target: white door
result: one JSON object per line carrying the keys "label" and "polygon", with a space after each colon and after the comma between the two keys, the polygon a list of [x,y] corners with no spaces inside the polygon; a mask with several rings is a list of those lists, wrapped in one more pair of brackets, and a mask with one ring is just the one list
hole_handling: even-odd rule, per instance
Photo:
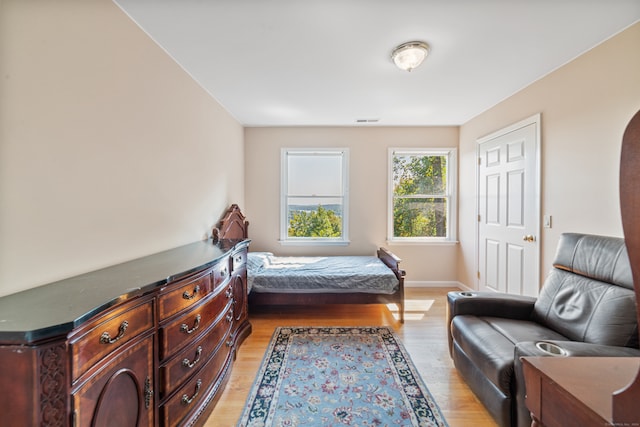
{"label": "white door", "polygon": [[540,227],[540,169],[539,165],[540,139],[540,115],[536,115],[478,140],[478,277],[480,290],[491,290],[513,294],[537,296],[539,288],[539,243],[538,238]]}

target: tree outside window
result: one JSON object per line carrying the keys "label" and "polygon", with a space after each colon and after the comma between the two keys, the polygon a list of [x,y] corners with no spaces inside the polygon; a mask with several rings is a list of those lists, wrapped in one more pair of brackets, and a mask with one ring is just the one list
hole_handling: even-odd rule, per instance
{"label": "tree outside window", "polygon": [[391,227],[391,240],[452,240],[452,203],[454,199],[452,190],[455,177],[455,150],[392,150],[390,155],[391,161]]}

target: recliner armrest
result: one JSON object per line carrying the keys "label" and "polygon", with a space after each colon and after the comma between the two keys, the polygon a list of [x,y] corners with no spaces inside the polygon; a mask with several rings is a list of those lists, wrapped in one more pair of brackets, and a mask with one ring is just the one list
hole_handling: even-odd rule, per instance
{"label": "recliner armrest", "polygon": [[536,299],[535,297],[520,296],[516,295],[492,292],[458,291],[448,292],[447,298],[448,322],[450,323],[454,316],[466,314],[467,315],[501,317],[522,320],[530,320]]}
{"label": "recliner armrest", "polygon": [[532,314],[536,298],[532,297],[520,296],[502,293],[488,292],[464,291],[452,291],[447,294],[447,322],[446,326],[449,350],[451,355],[453,350],[453,338],[451,332],[451,324],[454,317],[458,315],[468,315],[502,317],[523,320],[529,320]]}

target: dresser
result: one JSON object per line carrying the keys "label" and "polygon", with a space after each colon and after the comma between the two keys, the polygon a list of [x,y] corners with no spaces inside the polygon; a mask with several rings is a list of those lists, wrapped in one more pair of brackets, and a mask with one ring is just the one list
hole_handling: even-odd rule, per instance
{"label": "dresser", "polygon": [[0,298],[0,426],[164,426],[202,425],[218,399],[228,379],[238,347],[251,331],[247,310],[246,263],[249,239],[198,242]]}

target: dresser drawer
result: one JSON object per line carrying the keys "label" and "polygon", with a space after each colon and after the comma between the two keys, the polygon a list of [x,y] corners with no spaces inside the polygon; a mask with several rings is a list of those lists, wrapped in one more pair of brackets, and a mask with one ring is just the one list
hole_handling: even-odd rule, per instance
{"label": "dresser drawer", "polygon": [[215,295],[203,300],[201,304],[183,315],[161,326],[159,330],[160,342],[160,360],[166,359],[186,345],[193,342],[198,339],[200,335],[221,318],[227,316],[231,307],[232,299],[232,291],[230,285],[228,285]]}
{"label": "dresser drawer", "polygon": [[230,276],[230,272],[229,257],[221,258],[212,269],[213,283],[213,288],[215,289],[219,286],[223,284]]}
{"label": "dresser drawer", "polygon": [[234,272],[240,269],[246,265],[247,254],[246,251],[241,251],[232,255],[232,271]]}
{"label": "dresser drawer", "polygon": [[70,345],[72,357],[72,379],[75,380],[101,359],[138,335],[154,327],[153,300],[145,298],[144,300],[131,302],[112,310],[78,330],[78,335],[70,338]]}
{"label": "dresser drawer", "polygon": [[158,310],[160,322],[181,311],[193,306],[207,296],[212,290],[212,284],[211,271],[207,270],[203,275],[202,273],[175,283],[168,287],[161,294],[158,299]]}
{"label": "dresser drawer", "polygon": [[197,372],[204,362],[208,360],[216,351],[227,351],[223,348],[230,344],[229,338],[232,324],[231,317],[233,312],[229,309],[226,316],[219,318],[217,324],[205,335],[192,344],[190,344],[164,365],[160,367],[160,377],[159,381],[160,395],[161,399],[172,393],[174,389],[183,383],[192,373]]}
{"label": "dresser drawer", "polygon": [[231,360],[231,347],[223,345],[217,353],[203,366],[201,370],[186,383],[160,407],[160,424],[166,426],[173,426],[182,425],[185,417],[193,408],[198,408],[201,404],[202,399],[209,395],[209,390],[213,387],[217,388],[220,387],[220,382],[224,379],[223,375],[228,371]]}

